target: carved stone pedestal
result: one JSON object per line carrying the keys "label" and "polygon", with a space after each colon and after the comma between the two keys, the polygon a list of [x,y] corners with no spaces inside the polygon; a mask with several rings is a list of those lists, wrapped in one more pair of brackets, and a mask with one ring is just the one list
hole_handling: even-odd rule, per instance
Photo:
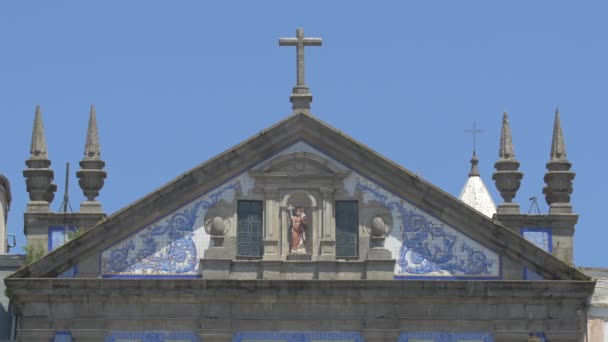
{"label": "carved stone pedestal", "polygon": [[368,255],[368,260],[391,260],[392,258],[391,252],[384,248],[382,248],[377,247],[369,250]]}
{"label": "carved stone pedestal", "polygon": [[101,203],[96,201],[85,201],[80,203],[80,212],[87,213],[101,213],[103,212]]}
{"label": "carved stone pedestal", "polygon": [[520,214],[520,206],[518,203],[510,202],[502,202],[504,203],[500,203],[497,207],[497,213],[500,214]]}
{"label": "carved stone pedestal", "polygon": [[218,259],[211,259],[206,256],[200,262],[200,266],[202,270],[202,277],[205,279],[229,279],[231,272],[231,267],[233,260],[228,258],[224,259],[216,258]]}
{"label": "carved stone pedestal", "polygon": [[204,258],[207,259],[231,259],[231,254],[229,250],[221,246],[219,247],[211,247],[206,250],[204,254]]}

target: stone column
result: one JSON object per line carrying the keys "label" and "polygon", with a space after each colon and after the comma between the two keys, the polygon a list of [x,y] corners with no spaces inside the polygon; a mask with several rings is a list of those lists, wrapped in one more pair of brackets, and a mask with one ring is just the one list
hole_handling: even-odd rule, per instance
{"label": "stone column", "polygon": [[334,188],[321,188],[320,190],[322,195],[321,212],[322,220],[320,241],[321,249],[321,255],[319,256],[319,260],[335,260],[335,223],[333,210],[334,202]]}
{"label": "stone column", "polygon": [[278,189],[274,187],[267,187],[263,189],[265,195],[264,202],[265,206],[264,227],[264,251],[263,260],[280,260],[279,234],[278,226],[280,226],[279,217],[279,211],[277,197]]}

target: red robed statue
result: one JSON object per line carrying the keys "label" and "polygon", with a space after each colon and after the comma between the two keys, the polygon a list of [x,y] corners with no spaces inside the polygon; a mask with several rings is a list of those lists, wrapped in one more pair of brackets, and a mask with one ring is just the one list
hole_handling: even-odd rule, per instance
{"label": "red robed statue", "polygon": [[295,215],[293,212],[293,207],[289,205],[288,209],[290,213],[291,217],[291,240],[290,247],[292,253],[306,253],[306,249],[304,244],[306,240],[306,232],[308,221],[305,213],[303,208],[297,208]]}

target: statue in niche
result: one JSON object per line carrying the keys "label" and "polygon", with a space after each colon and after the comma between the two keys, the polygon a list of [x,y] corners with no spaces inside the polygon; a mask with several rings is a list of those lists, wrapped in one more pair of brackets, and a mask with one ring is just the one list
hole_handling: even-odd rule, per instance
{"label": "statue in niche", "polygon": [[305,212],[303,208],[299,207],[294,212],[294,208],[291,204],[286,208],[289,212],[290,218],[290,252],[296,254],[305,254],[306,252],[305,241],[306,243],[306,232],[308,224],[308,220]]}

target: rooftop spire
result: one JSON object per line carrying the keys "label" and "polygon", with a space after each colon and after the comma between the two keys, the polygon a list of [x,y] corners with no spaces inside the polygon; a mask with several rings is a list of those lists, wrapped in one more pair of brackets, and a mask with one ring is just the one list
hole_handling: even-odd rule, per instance
{"label": "rooftop spire", "polygon": [[312,99],[309,89],[305,82],[305,74],[304,51],[304,46],[322,46],[322,38],[304,38],[304,31],[301,27],[296,30],[296,38],[279,38],[279,46],[296,46],[297,58],[297,62],[296,66],[297,70],[297,82],[295,87],[293,87],[292,94],[290,98],[293,110],[300,109],[309,110]]}
{"label": "rooftop spire", "polygon": [[567,161],[566,154],[566,148],[563,135],[559,113],[559,109],[557,107],[555,115],[554,127],[552,139],[551,152],[551,161],[562,160]]}
{"label": "rooftop spire", "polygon": [[35,116],[32,134],[31,144],[30,151],[30,159],[48,159],[47,147],[46,142],[40,106],[36,106]]}
{"label": "rooftop spire", "polygon": [[94,105],[91,105],[87,134],[86,139],[84,155],[85,155],[85,159],[100,159],[100,148],[98,132],[96,118],[96,114]]}
{"label": "rooftop spire", "polygon": [[494,202],[482,179],[481,179],[477,164],[478,164],[479,160],[476,156],[476,152],[474,150],[471,160],[471,170],[468,175],[469,177],[463,187],[459,196],[460,200],[487,216],[491,218],[496,211],[496,207]]}
{"label": "rooftop spire", "polygon": [[502,124],[501,131],[499,147],[499,155],[500,159],[515,159],[515,154],[514,149],[512,141],[510,125],[508,117],[508,113],[505,111],[503,114]]}

